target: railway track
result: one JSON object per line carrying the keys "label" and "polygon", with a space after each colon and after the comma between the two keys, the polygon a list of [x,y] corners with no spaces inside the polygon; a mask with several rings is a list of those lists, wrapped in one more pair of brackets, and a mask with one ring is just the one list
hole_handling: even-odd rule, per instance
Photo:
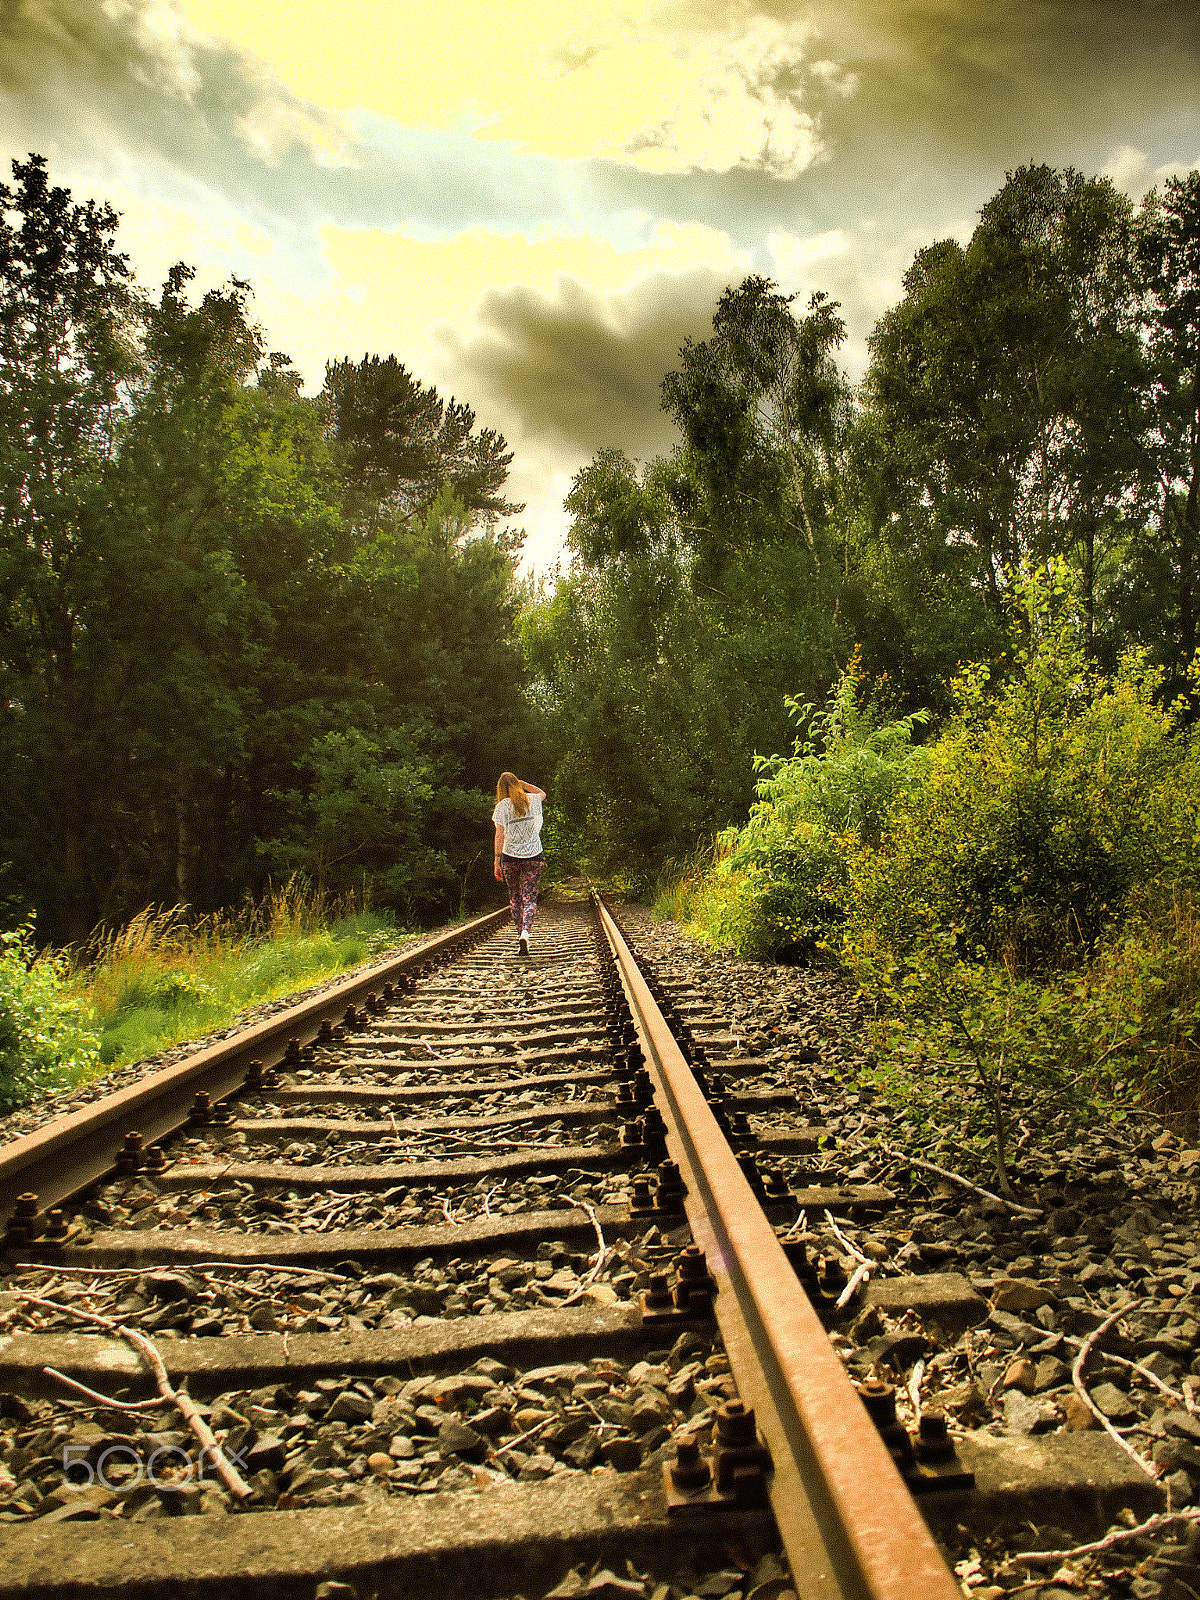
{"label": "railway track", "polygon": [[[946,1600],[959,1594],[911,1492],[960,1505],[971,1483],[934,1412],[914,1440],[897,1424],[886,1384],[852,1385],[821,1321],[856,1285],[814,1277],[802,1223],[810,1209],[859,1215],[888,1201],[878,1188],[805,1183],[801,1166],[822,1132],[795,1119],[794,1092],[764,1091],[721,1072],[602,904],[544,908],[531,959],[518,959],[504,913],[482,918],[0,1150],[0,1191],[9,1286],[0,1299],[9,1332],[0,1345],[0,1537],[6,1557],[0,1595],[309,1595],[331,1581],[367,1596],[637,1594],[693,1573],[700,1593],[746,1592],[773,1600],[792,1589],[806,1600]],[[749,1118],[787,1106],[787,1128],[754,1138]]]}

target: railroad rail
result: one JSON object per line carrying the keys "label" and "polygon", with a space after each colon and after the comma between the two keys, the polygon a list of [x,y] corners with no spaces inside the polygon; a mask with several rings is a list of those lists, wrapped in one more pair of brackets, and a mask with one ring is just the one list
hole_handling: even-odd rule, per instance
{"label": "railroad rail", "polygon": [[[0,1149],[10,1335],[0,1343],[0,1411],[19,1443],[10,1449],[0,1594],[306,1594],[323,1578],[350,1582],[359,1595],[499,1594],[558,1579],[576,1561],[652,1563],[668,1546],[696,1561],[733,1540],[761,1555],[779,1538],[801,1600],[949,1600],[960,1595],[882,1434],[847,1376],[780,1236],[800,1202],[726,1135],[774,1097],[721,1085],[597,896],[592,906],[545,911],[530,960],[518,960],[503,912],[482,917]],[[174,1451],[180,1472],[154,1482],[142,1470],[147,1449]],[[814,1149],[819,1129],[775,1140],[778,1149]],[[83,1487],[61,1481],[68,1444]],[[177,1431],[179,1393],[196,1437]],[[212,1479],[217,1444],[233,1475]],[[866,1205],[881,1197],[863,1188],[840,1199]]]}

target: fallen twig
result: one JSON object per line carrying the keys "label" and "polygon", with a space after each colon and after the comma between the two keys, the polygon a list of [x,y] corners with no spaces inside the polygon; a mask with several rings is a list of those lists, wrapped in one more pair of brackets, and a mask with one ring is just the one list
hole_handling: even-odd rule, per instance
{"label": "fallen twig", "polygon": [[595,1263],[577,1288],[561,1302],[564,1306],[581,1297],[586,1290],[595,1280],[604,1265],[609,1252],[596,1211],[588,1201],[581,1199],[579,1206],[587,1212],[595,1230],[599,1248]]}
{"label": "fallen twig", "polygon": [[915,1365],[907,1386],[907,1391],[911,1404],[914,1418],[919,1424],[922,1412],[921,1391],[921,1386],[926,1364],[923,1359],[919,1359]]}
{"label": "fallen twig", "polygon": [[150,1399],[138,1401],[123,1401],[106,1396],[73,1379],[54,1368],[47,1366],[42,1369],[44,1374],[56,1378],[64,1384],[93,1400],[118,1411],[133,1411],[152,1408],[161,1409],[163,1403],[161,1398]]}
{"label": "fallen twig", "polygon": [[873,1269],[874,1263],[865,1260],[860,1262],[835,1303],[835,1309],[842,1309],[850,1302],[861,1283],[868,1279]]}
{"label": "fallen twig", "polygon": [[151,1340],[138,1330],[126,1327],[107,1317],[17,1290],[22,1299],[47,1309],[63,1312],[101,1326],[134,1344],[141,1352],[151,1367],[160,1395],[177,1409],[206,1452],[211,1451],[215,1469],[228,1490],[238,1499],[245,1499],[253,1492],[230,1462],[226,1459],[209,1426],[199,1414],[190,1396],[172,1386],[160,1353]]}
{"label": "fallen twig", "polygon": [[930,1171],[973,1192],[997,1202],[1018,1214],[1033,1217],[1045,1214],[1040,1209],[1023,1206],[978,1185],[957,1173],[925,1159],[906,1154],[886,1145],[881,1145],[882,1150],[901,1161]]}
{"label": "fallen twig", "polygon": [[1083,1369],[1090,1354],[1104,1334],[1118,1321],[1142,1303],[1141,1298],[1119,1308],[1086,1338],[1081,1347],[1072,1369],[1072,1380],[1074,1388],[1098,1422],[1118,1444],[1142,1469],[1151,1478],[1157,1480],[1159,1476],[1159,1469],[1144,1459],[1126,1440],[1095,1403],[1090,1395],[1082,1378]]}
{"label": "fallen twig", "polygon": [[[345,1274],[296,1266],[245,1262],[208,1261],[195,1263],[187,1262],[173,1269],[187,1274],[205,1271],[240,1271],[261,1272],[268,1275],[281,1274],[296,1275],[345,1282],[355,1281]],[[56,1273],[77,1273],[97,1276],[140,1277],[157,1269],[151,1267],[121,1268],[60,1266],[54,1269]],[[16,1270],[47,1270],[44,1263],[16,1263]],[[43,1285],[43,1291],[51,1285]]]}
{"label": "fallen twig", "polygon": [[1007,1558],[1011,1561],[1032,1565],[1040,1565],[1104,1552],[1132,1540],[1158,1531],[1179,1520],[1200,1521],[1200,1508],[1187,1508],[1181,1510],[1158,1513],[1139,1525],[1114,1531],[1095,1541],[1068,1549],[1014,1552]]}
{"label": "fallen twig", "polygon": [[[1156,1386],[1163,1393],[1169,1397],[1187,1405],[1187,1394],[1173,1388],[1142,1363],[1134,1360],[1116,1355],[1111,1352],[1105,1352],[1105,1359],[1114,1363],[1131,1369]],[[1065,1343],[1078,1347],[1084,1342],[1075,1336],[1063,1335]]]}

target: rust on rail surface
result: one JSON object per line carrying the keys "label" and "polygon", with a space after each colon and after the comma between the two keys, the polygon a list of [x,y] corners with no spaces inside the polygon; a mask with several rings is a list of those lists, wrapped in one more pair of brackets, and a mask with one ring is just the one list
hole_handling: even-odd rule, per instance
{"label": "rust on rail surface", "polygon": [[136,1130],[147,1146],[186,1124],[195,1094],[204,1090],[214,1102],[242,1086],[249,1061],[258,1059],[266,1068],[278,1064],[291,1037],[307,1043],[322,1021],[338,1022],[346,1007],[404,971],[446,951],[508,917],[507,907],[459,925],[393,958],[355,972],[319,994],[142,1079],[132,1085],[0,1147],[0,1222],[8,1221],[20,1193],[35,1192],[42,1212],[72,1195],[113,1169],[125,1133]]}
{"label": "rust on rail surface", "polygon": [[715,1310],[741,1397],[754,1411],[774,1462],[771,1502],[799,1592],[807,1600],[961,1600],[961,1593],[801,1286],[611,915],[596,897],[597,912],[614,953],[656,1083],[655,1092],[668,1127],[668,1147],[687,1185],[686,1212],[696,1244],[704,1251],[718,1286]]}

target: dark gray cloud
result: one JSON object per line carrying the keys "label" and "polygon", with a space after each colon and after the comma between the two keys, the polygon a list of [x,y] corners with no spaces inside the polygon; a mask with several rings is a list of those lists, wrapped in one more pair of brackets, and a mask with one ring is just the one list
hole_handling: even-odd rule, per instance
{"label": "dark gray cloud", "polygon": [[711,330],[712,314],[727,279],[706,266],[678,273],[648,272],[619,295],[600,295],[571,277],[559,276],[552,294],[522,284],[486,292],[476,309],[481,331],[467,338],[447,333],[446,342],[464,391],[485,394],[502,404],[526,432],[583,456],[605,447],[619,447],[638,457],[665,449],[674,433],[659,404],[659,386],[686,338],[703,339]]}
{"label": "dark gray cloud", "polygon": [[[855,154],[887,171],[914,161],[925,163],[926,184],[935,185],[944,161],[952,172],[966,161],[1002,169],[1032,158],[1060,162],[1125,143],[1139,144],[1149,137],[1182,139],[1192,159],[1200,123],[1200,7],[1191,0],[873,0],[855,0],[833,7],[819,0],[814,15],[820,34],[818,45],[859,80],[858,90],[848,98],[812,86],[833,165]],[[795,0],[763,0],[766,8],[779,16],[795,15]]]}

